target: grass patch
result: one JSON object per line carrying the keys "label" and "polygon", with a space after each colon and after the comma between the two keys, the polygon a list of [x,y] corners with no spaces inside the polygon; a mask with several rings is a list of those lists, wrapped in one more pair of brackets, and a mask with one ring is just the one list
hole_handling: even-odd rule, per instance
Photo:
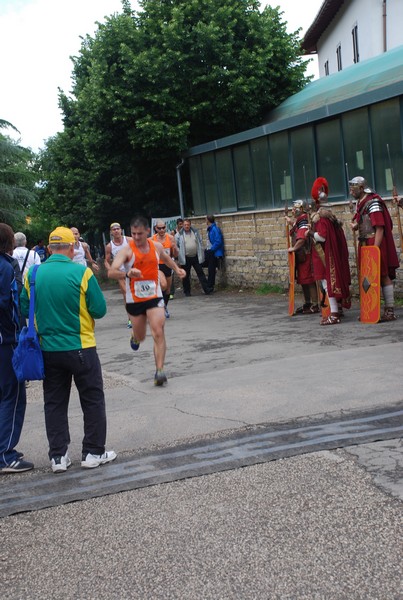
{"label": "grass patch", "polygon": [[284,290],[282,286],[265,283],[261,284],[256,290],[257,295],[277,294],[283,294]]}

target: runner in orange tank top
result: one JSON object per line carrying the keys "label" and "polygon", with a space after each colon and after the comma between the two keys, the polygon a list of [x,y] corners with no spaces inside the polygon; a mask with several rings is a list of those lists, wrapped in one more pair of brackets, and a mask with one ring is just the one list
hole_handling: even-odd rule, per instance
{"label": "runner in orange tank top", "polygon": [[[175,271],[182,280],[186,275],[185,271],[178,266],[164,250],[161,244],[148,238],[150,229],[147,220],[143,217],[133,217],[130,225],[132,239],[129,240],[129,245],[123,248],[117,255],[108,271],[108,277],[117,280],[126,279],[126,309],[132,323],[133,331],[130,343],[133,350],[138,350],[140,344],[146,337],[147,320],[148,321],[154,342],[154,353],[156,368],[154,379],[154,385],[161,386],[168,381],[163,370],[166,352],[164,302],[159,281],[159,260]],[[123,264],[124,271],[119,270]]]}
{"label": "runner in orange tank top", "polygon": [[[174,237],[166,232],[166,225],[162,220],[158,220],[156,223],[154,228],[156,232],[152,239],[162,244],[164,252],[172,258],[177,258],[178,254],[178,249]],[[161,259],[159,260],[160,282],[165,304],[165,315],[168,319],[170,315],[167,308],[169,300],[172,281],[172,269],[163,263]]]}

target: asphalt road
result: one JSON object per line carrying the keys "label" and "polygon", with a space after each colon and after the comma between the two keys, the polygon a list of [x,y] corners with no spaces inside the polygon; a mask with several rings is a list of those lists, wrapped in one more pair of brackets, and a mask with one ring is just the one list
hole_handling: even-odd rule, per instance
{"label": "asphalt road", "polygon": [[[74,390],[70,408],[72,469],[60,477],[49,473],[40,384],[33,381],[28,388],[28,406],[21,448],[37,467],[32,473],[1,477],[3,495],[35,498],[41,485],[49,485],[61,505],[7,516],[0,520],[1,548],[0,595],[11,600],[46,599],[172,598],[185,599],[270,598],[277,599],[396,599],[402,597],[402,549],[403,451],[400,433],[384,435],[386,439],[326,449],[320,447],[285,458],[245,462],[236,443],[232,451],[238,461],[224,471],[212,467],[209,473],[182,478],[174,473],[170,481],[103,495],[102,485],[119,477],[124,469],[173,450],[201,444],[212,446],[253,433],[312,426],[323,420],[336,431],[341,421],[389,411],[397,414],[403,410],[401,381],[403,310],[397,322],[366,326],[358,322],[358,307],[352,308],[338,326],[320,327],[317,314],[288,318],[285,296],[259,296],[245,292],[219,293],[207,297],[198,293],[185,299],[179,291],[169,306],[172,317],[166,322],[168,386],[155,389],[152,342],[149,336],[136,354],[130,350],[121,295],[115,289],[107,290],[108,315],[96,324],[98,350],[103,367],[108,413],[108,446],[120,453],[116,462],[84,477],[78,465],[83,422]],[[66,503],[65,491],[82,491],[88,499]],[[85,491],[99,479],[99,492]],[[356,435],[362,433],[362,424],[356,424]]]}

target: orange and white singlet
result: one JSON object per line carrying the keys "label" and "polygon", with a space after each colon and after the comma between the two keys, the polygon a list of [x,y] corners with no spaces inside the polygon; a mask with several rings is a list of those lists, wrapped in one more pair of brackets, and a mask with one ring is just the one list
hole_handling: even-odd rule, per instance
{"label": "orange and white singlet", "polygon": [[132,278],[126,278],[126,303],[136,303],[163,297],[159,282],[159,274],[158,261],[159,257],[152,239],[147,239],[149,250],[147,253],[142,253],[134,243],[133,239],[129,238],[128,242],[133,253],[132,259],[124,264],[126,272],[133,267],[142,271],[142,277],[138,279]]}
{"label": "orange and white singlet", "polygon": [[[165,236],[164,242],[161,242],[161,239],[158,234],[154,234],[152,238],[153,241],[158,242],[163,246],[164,253],[168,254],[168,256],[172,256],[172,246],[173,246],[171,237],[167,234]],[[159,260],[159,264],[165,264],[160,258]]]}

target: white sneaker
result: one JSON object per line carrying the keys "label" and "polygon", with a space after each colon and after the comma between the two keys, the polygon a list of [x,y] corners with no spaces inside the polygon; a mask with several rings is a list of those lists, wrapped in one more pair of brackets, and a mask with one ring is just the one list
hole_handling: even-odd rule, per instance
{"label": "white sneaker", "polygon": [[53,457],[51,460],[51,466],[53,473],[61,473],[66,471],[70,467],[72,463],[68,455],[68,453],[65,454],[67,455]]}
{"label": "white sneaker", "polygon": [[84,468],[95,468],[112,461],[116,459],[117,455],[113,450],[109,450],[111,451],[107,451],[100,455],[96,455],[88,453],[86,456],[83,453],[81,465]]}

